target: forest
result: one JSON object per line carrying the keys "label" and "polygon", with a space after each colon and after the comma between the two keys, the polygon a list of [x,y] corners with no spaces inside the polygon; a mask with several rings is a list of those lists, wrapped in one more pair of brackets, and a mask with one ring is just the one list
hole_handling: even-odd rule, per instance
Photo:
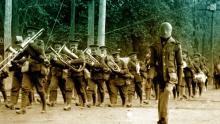
{"label": "forest", "polygon": [[[216,11],[213,11],[213,24],[214,52],[217,57],[220,50],[217,46],[220,45],[217,41],[220,41],[218,32],[219,32],[219,20],[220,18],[218,8],[220,4],[220,1],[214,0],[106,0],[106,4],[105,8],[106,12],[105,33],[104,31],[105,39],[105,45],[109,48],[110,52],[117,49],[121,49],[122,55],[126,56],[128,52],[133,51],[138,52],[138,56],[143,59],[147,49],[151,44],[159,38],[158,31],[159,27],[162,22],[167,21],[171,23],[173,27],[173,36],[182,44],[183,48],[187,50],[192,54],[194,52],[198,52],[207,57],[211,54],[210,52],[211,46],[210,46],[212,35],[211,36],[212,28],[212,12],[209,8],[210,4],[216,3]],[[7,20],[6,15],[8,7],[12,9],[11,33],[12,43],[14,42],[16,35],[20,35],[25,36],[25,28],[32,26],[46,29],[42,38],[48,46],[49,45],[55,42],[67,42],[71,39],[80,39],[80,48],[85,49],[88,44],[97,44],[99,15],[100,11],[100,0],[12,0],[12,1],[11,6],[6,7],[6,2],[11,0],[0,0],[0,37],[4,37],[4,25]]]}

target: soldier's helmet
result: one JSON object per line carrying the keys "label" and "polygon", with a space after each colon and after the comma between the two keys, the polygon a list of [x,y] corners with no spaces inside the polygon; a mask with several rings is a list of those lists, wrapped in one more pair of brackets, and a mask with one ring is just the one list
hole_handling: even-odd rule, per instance
{"label": "soldier's helmet", "polygon": [[167,22],[163,22],[160,26],[160,37],[164,38],[168,39],[167,38],[171,37],[172,31],[172,25],[171,24]]}

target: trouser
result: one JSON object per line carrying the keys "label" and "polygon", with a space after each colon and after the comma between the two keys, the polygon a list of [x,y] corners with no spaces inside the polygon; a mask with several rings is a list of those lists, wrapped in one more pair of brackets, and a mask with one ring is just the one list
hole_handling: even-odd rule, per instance
{"label": "trouser", "polygon": [[192,85],[193,81],[192,77],[185,77],[185,80],[188,91],[188,96],[191,97],[192,95]]}
{"label": "trouser", "polygon": [[95,82],[90,79],[87,79],[87,90],[86,88],[87,94],[87,101],[90,103],[92,103],[93,100],[93,105],[97,104],[96,103],[96,86]]}
{"label": "trouser", "polygon": [[220,86],[220,76],[218,75],[214,75],[215,83],[215,87],[217,90]]}
{"label": "trouser", "polygon": [[196,80],[194,80],[192,84],[194,85],[192,85],[193,87],[193,95],[195,96],[197,92],[196,91],[197,87],[198,88],[200,97],[202,95],[204,83],[200,81]]}
{"label": "trouser", "polygon": [[123,81],[118,82],[118,80],[116,79],[112,79],[114,80],[110,80],[110,87],[111,91],[112,95],[111,93],[111,97],[110,101],[111,99],[111,104],[115,104],[117,103],[117,99],[118,91],[122,100],[122,104],[123,106],[126,105],[127,97],[127,83],[126,85],[125,80]]}
{"label": "trouser", "polygon": [[159,86],[159,81],[157,77],[153,79],[153,83],[155,95],[155,99],[158,100],[159,98],[160,89]]}
{"label": "trouser", "polygon": [[7,96],[5,88],[3,81],[3,79],[0,79],[0,91],[2,92],[3,98],[6,103],[7,100]]}
{"label": "trouser", "polygon": [[165,124],[169,123],[168,122],[168,103],[170,92],[164,88],[165,89],[160,89],[159,97],[158,106],[158,110],[159,120],[165,120],[166,123]]}
{"label": "trouser", "polygon": [[18,101],[19,93],[20,90],[22,86],[22,73],[18,75],[13,75],[12,81],[12,85],[10,97],[10,102],[12,105],[16,105]]}
{"label": "trouser", "polygon": [[104,103],[105,93],[104,87],[105,83],[105,81],[103,80],[94,80],[94,81],[97,86],[97,92],[98,100],[98,104]]}
{"label": "trouser", "polygon": [[21,109],[25,109],[28,103],[28,96],[33,88],[33,86],[35,86],[38,94],[39,94],[39,95],[41,99],[42,106],[42,110],[45,110],[46,108],[46,102],[45,93],[43,85],[43,81],[42,80],[43,78],[40,72],[25,72],[24,74],[23,72],[22,85],[22,90],[21,105]]}
{"label": "trouser", "polygon": [[79,98],[79,101],[80,105],[83,105],[81,106],[85,105],[86,101],[86,84],[83,77],[81,76],[77,76],[73,77],[67,77],[66,82],[66,100],[67,104],[71,104],[71,102],[73,89],[74,85]]}
{"label": "trouser", "polygon": [[135,91],[140,99],[140,103],[142,103],[142,83],[140,82],[135,82],[133,79],[130,84],[128,86],[128,91],[127,89],[128,95],[128,103],[132,103],[133,96],[135,95]]}
{"label": "trouser", "polygon": [[109,94],[109,96],[110,102],[112,97],[111,96],[112,94],[110,86],[110,80],[106,80],[105,82],[108,94]]}
{"label": "trouser", "polygon": [[63,97],[64,103],[66,103],[66,99],[65,92],[66,92],[65,89],[65,82],[63,78],[61,77],[63,76],[53,76],[52,75],[51,80],[49,88],[50,86],[50,92],[49,101],[55,103],[57,99],[57,90],[59,86],[60,89]]}
{"label": "trouser", "polygon": [[144,79],[145,87],[145,92],[146,100],[150,100],[151,93],[152,83],[152,79]]}

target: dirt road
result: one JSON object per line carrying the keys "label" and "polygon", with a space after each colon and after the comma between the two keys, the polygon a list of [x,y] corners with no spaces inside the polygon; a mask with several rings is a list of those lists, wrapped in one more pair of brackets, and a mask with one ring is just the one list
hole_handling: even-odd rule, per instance
{"label": "dirt road", "polygon": [[[41,106],[37,103],[33,105],[31,109],[29,109],[25,115],[17,115],[14,110],[9,110],[5,108],[1,103],[0,108],[0,124],[71,124],[69,123],[76,124],[156,124],[157,118],[157,104],[155,100],[151,100],[151,105],[144,105],[141,107],[136,103],[138,103],[137,99],[135,102],[135,106],[132,108],[124,108],[119,106],[114,108],[104,107],[100,108],[100,107],[85,108],[73,107],[72,110],[67,112],[63,110],[64,105],[63,105],[61,97],[60,98],[57,105],[54,108],[48,107],[47,113],[43,114],[40,113]],[[210,89],[204,93],[202,97],[198,97],[194,99],[185,101],[179,101],[171,99],[169,109],[170,107],[169,120],[170,124],[220,124],[220,90]],[[106,99],[106,103],[108,103],[109,99]]]}

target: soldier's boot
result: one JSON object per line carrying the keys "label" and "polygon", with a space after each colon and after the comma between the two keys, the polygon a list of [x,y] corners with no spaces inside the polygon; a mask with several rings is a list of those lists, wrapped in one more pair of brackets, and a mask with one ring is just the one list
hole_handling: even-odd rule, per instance
{"label": "soldier's boot", "polygon": [[96,93],[93,93],[92,96],[93,102],[94,107],[96,103]]}
{"label": "soldier's boot", "polygon": [[18,99],[18,95],[17,94],[12,92],[11,94],[10,103],[5,104],[5,107],[10,108],[8,109],[14,110],[15,108],[16,103],[17,104]]}
{"label": "soldier's boot", "polygon": [[21,108],[18,110],[16,110],[17,115],[18,114],[25,114],[26,112],[26,108],[28,101],[29,103],[28,99],[29,101],[28,96],[29,92],[27,91],[23,91],[22,89],[21,103]]}
{"label": "soldier's boot", "polygon": [[45,113],[46,111],[46,97],[44,92],[39,92],[39,94],[42,104],[42,109],[41,113]]}
{"label": "soldier's boot", "polygon": [[99,107],[103,107],[104,105],[104,94],[105,96],[104,92],[102,92],[100,93],[98,98],[99,98],[98,102],[100,102],[96,105]]}
{"label": "soldier's boot", "polygon": [[93,96],[92,92],[88,91],[87,94],[87,102],[88,100],[87,107],[91,108],[90,107],[92,106],[93,100]]}
{"label": "soldier's boot", "polygon": [[2,91],[2,93],[4,100],[4,104],[7,104],[8,101],[6,91]]}
{"label": "soldier's boot", "polygon": [[72,96],[72,92],[66,92],[66,104],[64,108],[62,108],[66,111],[70,111],[71,109],[71,102]]}
{"label": "soldier's boot", "polygon": [[127,107],[132,107],[132,103],[133,95],[129,94],[128,95],[128,102],[126,106]]}
{"label": "soldier's boot", "polygon": [[145,99],[144,102],[146,104],[150,104],[150,99],[151,93],[151,89],[146,89],[145,92],[146,101]]}
{"label": "soldier's boot", "polygon": [[49,101],[48,106],[53,107],[55,106],[55,104],[57,97],[57,90],[53,90],[55,91],[50,91]]}

